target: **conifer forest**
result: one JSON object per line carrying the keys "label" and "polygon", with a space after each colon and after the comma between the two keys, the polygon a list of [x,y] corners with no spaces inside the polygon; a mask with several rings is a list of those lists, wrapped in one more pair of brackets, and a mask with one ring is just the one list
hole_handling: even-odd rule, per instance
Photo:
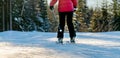
{"label": "conifer forest", "polygon": [[[58,27],[59,22],[58,20],[59,18],[57,9],[57,5],[54,6],[54,11],[52,11],[49,9],[49,5],[48,0],[0,0],[0,32],[7,31],[12,31],[10,30],[17,31],[32,31],[49,32],[56,32]],[[88,8],[86,0],[78,0],[78,4],[77,9],[74,13],[73,21],[75,29],[78,32],[99,32],[116,31],[120,31],[120,0],[112,0],[112,3],[108,4],[108,0],[104,0],[104,2],[102,2],[101,7],[93,7],[95,8],[89,7]],[[65,31],[68,32],[67,25],[65,27]],[[99,0],[98,1],[94,3],[96,3],[96,5],[99,5]]]}

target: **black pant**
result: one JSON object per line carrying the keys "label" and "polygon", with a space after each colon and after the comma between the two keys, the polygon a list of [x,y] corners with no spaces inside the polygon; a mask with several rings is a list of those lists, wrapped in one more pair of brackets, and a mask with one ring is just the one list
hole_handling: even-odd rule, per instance
{"label": "black pant", "polygon": [[[63,38],[64,37],[64,34],[63,34],[64,33],[65,19],[67,20],[67,25],[69,30],[70,38],[72,38],[76,36],[76,33],[74,29],[74,26],[73,27],[72,18],[73,18],[73,12],[59,12],[59,27],[58,27],[58,35],[57,36],[58,38]],[[67,19],[66,18],[67,18]]]}

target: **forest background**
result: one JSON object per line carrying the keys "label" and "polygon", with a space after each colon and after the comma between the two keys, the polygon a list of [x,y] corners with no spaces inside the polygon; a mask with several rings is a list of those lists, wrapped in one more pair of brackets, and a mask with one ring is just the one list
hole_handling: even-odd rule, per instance
{"label": "forest background", "polygon": [[[57,10],[57,5],[53,7],[55,7],[54,11],[51,11],[49,8],[49,4],[50,0],[0,0],[0,29],[1,33],[3,31],[15,30],[16,31],[33,31],[50,32],[56,32],[58,27],[58,20],[59,18]],[[75,11],[73,21],[75,28],[76,31],[79,32],[99,32],[116,31],[120,31],[120,0],[98,0],[94,1],[94,5],[92,2],[89,2],[94,0],[78,0],[78,2],[77,11]],[[65,27],[65,31],[68,32],[67,25]]]}

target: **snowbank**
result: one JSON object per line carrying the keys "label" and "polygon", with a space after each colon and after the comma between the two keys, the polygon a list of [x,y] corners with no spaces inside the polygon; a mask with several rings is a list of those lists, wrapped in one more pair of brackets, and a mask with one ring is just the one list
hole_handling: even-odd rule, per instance
{"label": "snowbank", "polygon": [[[49,33],[39,32],[24,32],[12,31],[9,31],[5,32],[1,32],[0,35],[0,58],[120,58],[120,36],[120,32],[112,32],[96,33],[77,33],[76,44],[65,43],[64,45],[56,44],[55,41],[57,41],[56,34],[57,33],[53,33],[47,32]],[[64,42],[69,41],[69,35],[70,34],[66,33],[65,34]]]}

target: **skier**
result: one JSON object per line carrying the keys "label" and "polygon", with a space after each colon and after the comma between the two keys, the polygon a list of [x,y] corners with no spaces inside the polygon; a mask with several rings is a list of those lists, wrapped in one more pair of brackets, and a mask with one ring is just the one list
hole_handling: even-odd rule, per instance
{"label": "skier", "polygon": [[67,24],[70,36],[70,41],[71,43],[75,43],[76,31],[75,33],[74,27],[72,22],[73,18],[72,20],[73,16],[73,13],[75,10],[77,6],[77,0],[51,0],[50,5],[50,9],[53,10],[54,8],[55,3],[58,1],[58,5],[59,19],[59,24],[57,36],[58,40],[58,43],[63,43],[63,39],[64,35],[63,32],[64,34],[65,19],[66,18],[67,18],[66,21],[67,19]]}

